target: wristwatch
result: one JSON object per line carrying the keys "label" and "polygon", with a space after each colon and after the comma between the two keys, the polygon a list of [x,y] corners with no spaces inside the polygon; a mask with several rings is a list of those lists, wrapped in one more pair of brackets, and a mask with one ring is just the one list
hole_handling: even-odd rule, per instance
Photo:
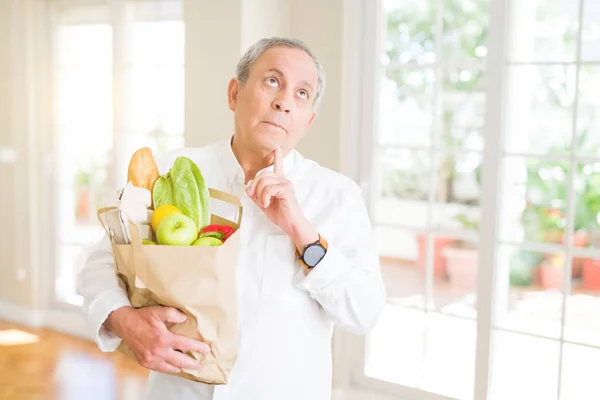
{"label": "wristwatch", "polygon": [[296,255],[301,264],[307,269],[309,270],[315,267],[324,257],[327,251],[328,245],[325,239],[319,234],[319,239],[316,241],[305,246],[301,254],[297,249],[296,251]]}

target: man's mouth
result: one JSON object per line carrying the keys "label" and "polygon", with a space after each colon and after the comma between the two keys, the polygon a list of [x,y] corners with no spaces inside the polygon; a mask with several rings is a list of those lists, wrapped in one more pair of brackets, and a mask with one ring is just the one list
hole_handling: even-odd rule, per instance
{"label": "man's mouth", "polygon": [[286,132],[287,132],[285,128],[282,126],[274,122],[268,121],[263,121],[263,123],[268,124],[281,129]]}

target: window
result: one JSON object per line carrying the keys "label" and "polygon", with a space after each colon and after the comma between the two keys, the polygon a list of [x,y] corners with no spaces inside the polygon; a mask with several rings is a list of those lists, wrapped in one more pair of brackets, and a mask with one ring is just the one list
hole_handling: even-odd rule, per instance
{"label": "window", "polygon": [[76,292],[76,277],[86,257],[85,247],[101,238],[103,233],[96,216],[96,209],[115,202],[117,190],[126,184],[127,169],[130,156],[138,148],[147,146],[157,153],[184,145],[184,30],[181,1],[112,1],[100,6],[95,2],[64,3],[59,1],[54,4],[53,38],[55,133],[54,139],[55,169],[52,197],[55,205],[56,252],[55,257],[56,273],[55,294],[61,302],[79,305],[83,299]]}
{"label": "window", "polygon": [[[384,0],[378,2],[379,18],[379,56],[374,67],[377,84],[372,149],[362,156],[370,162],[370,207],[378,239],[388,301],[380,322],[364,342],[364,355],[355,360],[355,380],[364,385],[417,399],[472,399],[476,390],[490,399],[591,399],[600,396],[588,371],[597,364],[600,332],[593,316],[600,313],[598,232],[599,218],[600,125],[598,121],[600,6],[591,0],[558,0],[510,1],[507,10],[507,34],[490,43],[490,19],[502,26],[503,18],[492,0]],[[488,216],[481,213],[482,183],[486,176],[499,176],[499,199]],[[486,125],[486,115],[503,117],[502,147],[487,147],[495,128]],[[501,52],[506,45],[508,57],[492,76],[488,62],[491,52]],[[495,280],[484,292],[477,292],[477,276],[494,267]],[[497,231],[494,242],[480,241],[480,231]],[[477,339],[491,342],[490,353],[477,352]],[[496,254],[494,266],[478,261],[481,254]],[[490,93],[490,80],[500,80],[503,90]],[[491,96],[503,106],[485,111]],[[477,373],[476,365],[488,368],[491,374]],[[484,322],[492,315],[491,325]]]}

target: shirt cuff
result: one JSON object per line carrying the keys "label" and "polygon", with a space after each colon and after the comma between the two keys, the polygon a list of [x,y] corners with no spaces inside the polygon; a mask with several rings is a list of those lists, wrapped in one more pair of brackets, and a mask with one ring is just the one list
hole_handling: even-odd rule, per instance
{"label": "shirt cuff", "polygon": [[330,245],[323,259],[309,272],[303,267],[299,270],[294,279],[294,285],[298,288],[302,290],[308,291],[312,298],[324,295],[328,298],[327,288],[341,277],[352,270],[352,266],[347,257],[343,254],[334,246]]}
{"label": "shirt cuff", "polygon": [[121,343],[121,339],[110,331],[103,325],[110,313],[121,307],[131,305],[126,294],[120,288],[108,290],[103,292],[90,304],[88,312],[88,321],[90,325],[94,340],[102,352],[111,352],[116,350]]}

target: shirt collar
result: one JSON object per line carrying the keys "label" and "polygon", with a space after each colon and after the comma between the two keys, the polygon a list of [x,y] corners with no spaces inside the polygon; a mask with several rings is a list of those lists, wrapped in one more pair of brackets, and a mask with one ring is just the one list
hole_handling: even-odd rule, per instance
{"label": "shirt collar", "polygon": [[[233,136],[228,140],[222,142],[223,148],[223,169],[229,185],[233,184],[235,182],[239,182],[243,184],[245,180],[244,172],[233,152],[231,144]],[[285,156],[283,160],[285,175],[288,179],[292,179],[290,177],[298,157],[296,150],[293,150]],[[275,166],[271,165],[257,172],[269,171],[272,172]]]}

